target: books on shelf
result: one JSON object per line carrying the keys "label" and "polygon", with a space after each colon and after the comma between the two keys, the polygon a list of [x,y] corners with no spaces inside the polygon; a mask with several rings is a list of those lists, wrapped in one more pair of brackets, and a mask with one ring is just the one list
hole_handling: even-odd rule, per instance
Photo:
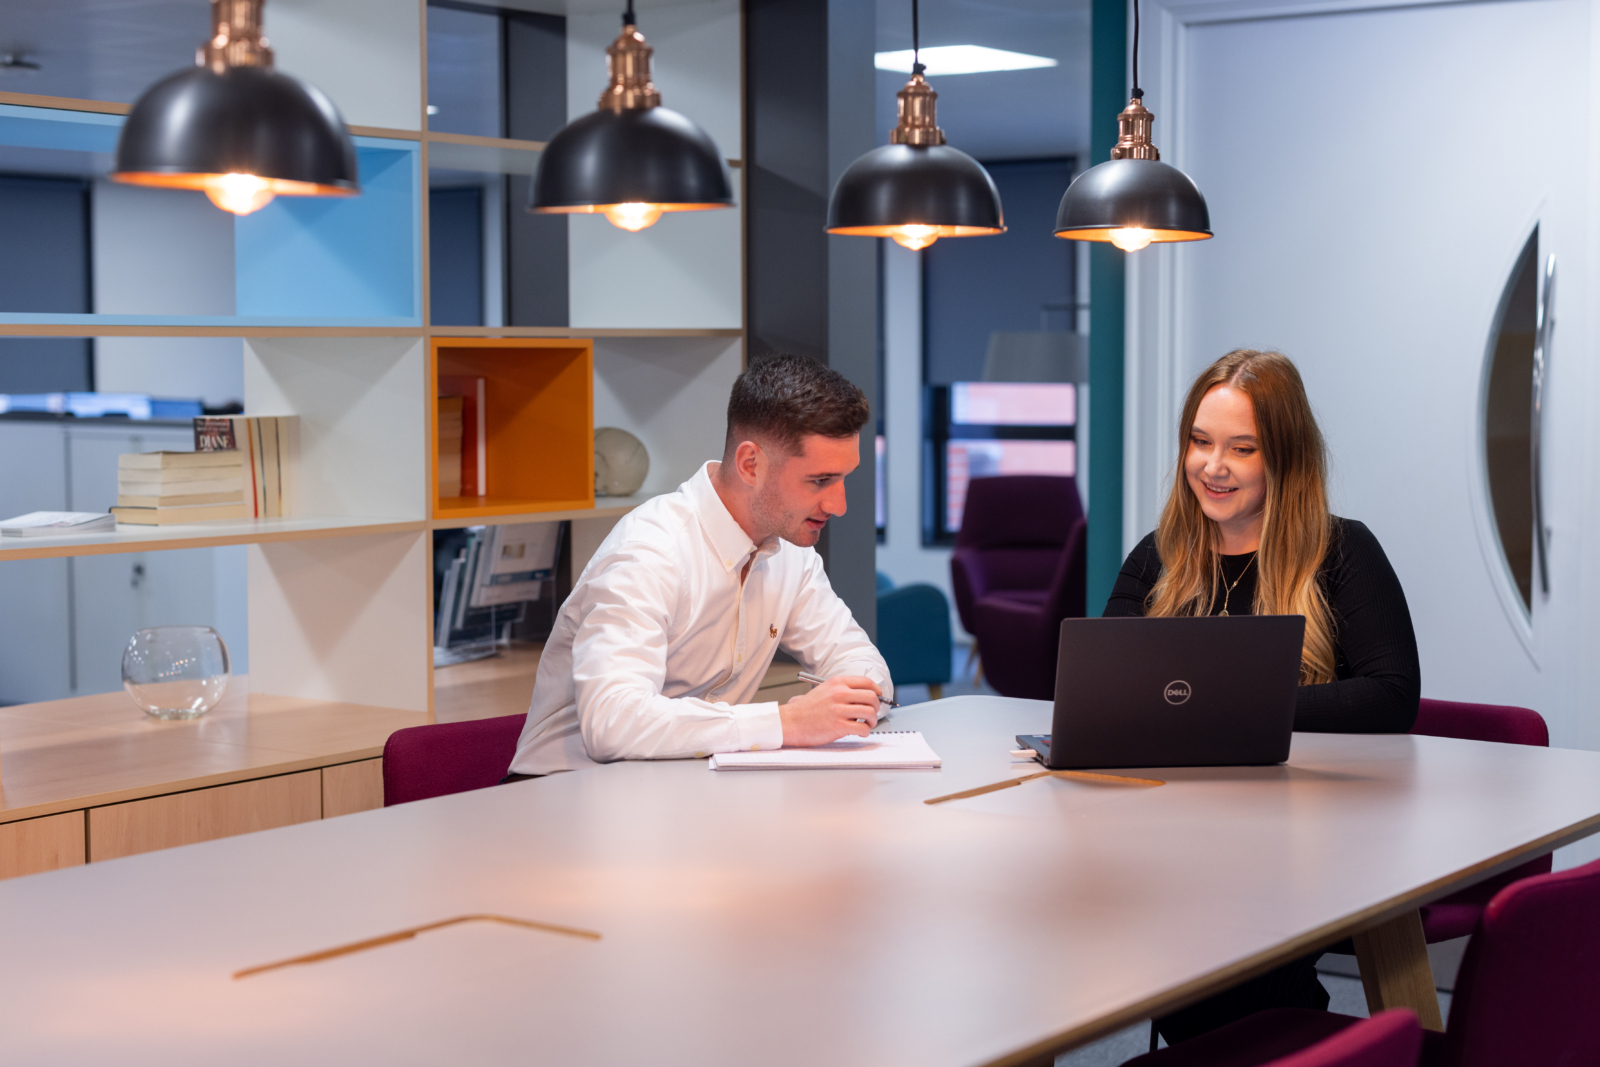
{"label": "books on shelf", "polygon": [[290,516],[298,513],[298,492],[300,467],[299,416],[239,416],[198,417],[194,420],[195,454],[231,454],[239,456],[244,466],[246,517],[265,518]]}
{"label": "books on shelf", "polygon": [[[486,380],[482,377],[441,375],[438,379],[438,393],[440,400],[459,399],[461,411],[459,493],[446,493],[442,464],[440,480],[440,496],[482,497],[487,494]],[[444,425],[441,420],[440,453],[444,452]]]}
{"label": "books on shelf", "polygon": [[441,396],[436,399],[436,416],[438,431],[438,455],[437,462],[439,497],[450,498],[462,496],[462,476],[463,410],[464,400],[461,396]]}
{"label": "books on shelf", "polygon": [[120,455],[119,460],[117,506],[110,510],[116,522],[140,525],[165,525],[250,517],[246,499],[246,467],[243,454],[237,450],[206,452],[162,452]]}
{"label": "books on shelf", "polygon": [[115,517],[108,513],[34,512],[0,522],[0,537],[29,537],[108,532],[115,528]]}
{"label": "books on shelf", "polygon": [[118,523],[137,525],[172,525],[249,518],[244,503],[204,506],[189,505],[177,507],[128,507],[118,506],[111,509]]}

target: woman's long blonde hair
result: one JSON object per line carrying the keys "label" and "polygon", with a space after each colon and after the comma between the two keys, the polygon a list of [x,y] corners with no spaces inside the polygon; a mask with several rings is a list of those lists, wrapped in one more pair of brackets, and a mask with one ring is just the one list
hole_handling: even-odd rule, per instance
{"label": "woman's long blonde hair", "polygon": [[1295,364],[1281,353],[1239,349],[1222,356],[1196,379],[1185,401],[1180,424],[1178,460],[1173,484],[1156,534],[1156,546],[1165,570],[1148,597],[1148,616],[1190,616],[1207,614],[1220,592],[1219,528],[1204,513],[1186,478],[1185,467],[1193,425],[1201,400],[1211,389],[1225,384],[1246,394],[1252,403],[1267,480],[1254,609],[1257,614],[1299,614],[1306,617],[1300,684],[1326,683],[1335,679],[1335,641],[1331,614],[1316,575],[1330,547],[1331,519],[1326,496],[1326,449]]}

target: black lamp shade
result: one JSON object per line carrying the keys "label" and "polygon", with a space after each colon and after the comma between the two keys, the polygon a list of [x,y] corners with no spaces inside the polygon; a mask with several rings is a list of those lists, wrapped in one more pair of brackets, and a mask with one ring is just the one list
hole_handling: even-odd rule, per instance
{"label": "black lamp shade", "polygon": [[854,161],[839,178],[830,198],[826,230],[837,235],[895,236],[893,231],[906,226],[936,228],[935,237],[995,234],[1006,230],[999,192],[986,170],[966,153],[946,145],[891,144],[871,150]]}
{"label": "black lamp shade", "polygon": [[216,175],[245,174],[268,180],[272,192],[282,195],[353,195],[359,192],[357,159],[348,131],[332,102],[315,87],[267,67],[239,66],[218,72],[199,66],[170,75],[150,88],[134,105],[121,132],[116,155],[116,180],[131,184],[202,189]]}
{"label": "black lamp shade", "polygon": [[614,204],[646,204],[660,211],[701,210],[733,206],[733,196],[725,166],[714,142],[698,125],[680,113],[662,106],[618,110],[600,109],[574,121],[560,130],[541,153],[531,188],[529,210],[547,213],[594,213]]}
{"label": "black lamp shade", "polygon": [[1139,229],[1153,232],[1150,240],[1158,242],[1203,240],[1212,237],[1207,203],[1195,183],[1179,169],[1155,160],[1121,159],[1104,162],[1080,174],[1070,185],[1059,206],[1054,232],[1059,237],[1082,240],[1110,241],[1114,230]]}

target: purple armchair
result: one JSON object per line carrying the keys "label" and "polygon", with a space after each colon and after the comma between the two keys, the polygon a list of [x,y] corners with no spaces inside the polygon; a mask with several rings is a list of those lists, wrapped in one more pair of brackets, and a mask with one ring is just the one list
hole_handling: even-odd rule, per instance
{"label": "purple armchair", "polygon": [[[1430,1067],[1563,1067],[1594,1062],[1600,1045],[1600,927],[1600,861],[1571,870],[1524,879],[1499,891],[1486,907],[1465,954],[1452,999],[1446,1033],[1424,1033],[1422,1062]],[[1353,1017],[1306,1009],[1274,1009],[1256,1014],[1173,1047],[1131,1060],[1123,1067],[1255,1067],[1270,1063],[1325,1063],[1321,1060],[1273,1060],[1297,1048],[1309,1052],[1336,1032],[1353,1033],[1361,1021]],[[1350,1061],[1388,1065],[1388,1059]]]}
{"label": "purple armchair", "polygon": [[526,719],[525,713],[463,722],[442,723],[397,730],[386,741],[383,758],[384,802],[386,806],[494,786],[506,775]]}
{"label": "purple armchair", "polygon": [[962,526],[951,561],[953,590],[961,623],[977,640],[985,674],[1002,695],[1046,699],[1053,697],[1060,620],[1084,615],[1087,526],[1073,477],[1018,475],[975,479],[969,483]]}

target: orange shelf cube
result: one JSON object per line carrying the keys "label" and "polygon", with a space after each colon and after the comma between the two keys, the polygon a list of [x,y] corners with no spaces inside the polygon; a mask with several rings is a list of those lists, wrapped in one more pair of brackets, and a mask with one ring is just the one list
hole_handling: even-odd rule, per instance
{"label": "orange shelf cube", "polygon": [[431,386],[436,397],[440,377],[459,376],[485,379],[486,458],[486,496],[440,498],[438,472],[439,441],[437,418],[433,419],[433,518],[467,518],[594,507],[593,430],[593,341],[567,338],[434,338],[431,342]]}

